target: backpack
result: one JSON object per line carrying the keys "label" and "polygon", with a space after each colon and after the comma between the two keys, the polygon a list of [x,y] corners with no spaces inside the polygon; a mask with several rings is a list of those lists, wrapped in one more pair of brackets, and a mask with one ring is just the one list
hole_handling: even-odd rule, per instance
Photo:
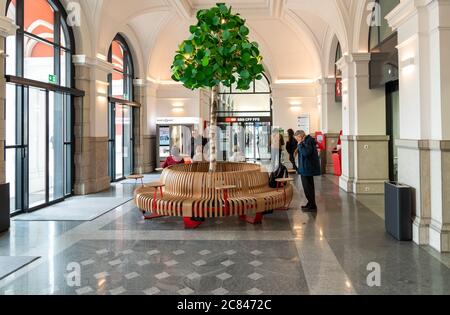
{"label": "backpack", "polygon": [[277,188],[277,184],[276,180],[282,178],[288,178],[289,176],[287,168],[281,163],[280,163],[278,167],[275,171],[270,174],[269,179],[269,186],[272,188]]}

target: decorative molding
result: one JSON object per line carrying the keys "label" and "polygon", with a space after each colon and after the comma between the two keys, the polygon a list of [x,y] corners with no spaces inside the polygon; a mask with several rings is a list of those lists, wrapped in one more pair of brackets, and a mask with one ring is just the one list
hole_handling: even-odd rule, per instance
{"label": "decorative molding", "polygon": [[410,149],[414,149],[424,151],[437,151],[450,152],[450,140],[418,140],[404,139],[400,139],[395,141],[395,145],[400,148]]}
{"label": "decorative molding", "polygon": [[435,0],[405,0],[400,2],[400,4],[389,13],[385,18],[387,20],[390,27],[396,30],[408,20],[412,17],[417,14],[418,8],[426,6]]}
{"label": "decorative molding", "polygon": [[115,66],[111,63],[106,61],[99,58],[94,58],[84,55],[74,55],[72,59],[75,66],[84,66],[98,69],[99,70],[109,73],[113,71],[114,67]]}
{"label": "decorative molding", "polygon": [[18,27],[14,22],[13,20],[5,16],[0,16],[0,36],[5,38],[12,35],[15,35],[18,28]]}
{"label": "decorative molding", "polygon": [[390,140],[390,136],[382,135],[343,135],[342,138],[343,141],[360,141],[369,142],[374,141],[378,142],[383,141],[388,141]]}

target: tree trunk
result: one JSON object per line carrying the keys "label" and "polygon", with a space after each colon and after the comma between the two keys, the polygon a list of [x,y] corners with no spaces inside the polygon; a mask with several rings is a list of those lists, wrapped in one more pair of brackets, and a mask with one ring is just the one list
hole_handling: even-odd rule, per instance
{"label": "tree trunk", "polygon": [[217,129],[217,112],[219,104],[219,88],[220,87],[216,86],[211,89],[210,119],[209,138],[210,151],[209,154],[210,161],[209,172],[216,172],[217,160],[217,133],[216,135]]}

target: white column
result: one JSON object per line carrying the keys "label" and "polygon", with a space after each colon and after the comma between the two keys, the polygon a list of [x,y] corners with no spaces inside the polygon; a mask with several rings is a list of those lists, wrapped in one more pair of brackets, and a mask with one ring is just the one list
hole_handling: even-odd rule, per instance
{"label": "white column", "polygon": [[16,34],[17,27],[12,20],[4,16],[0,16],[0,184],[4,184],[6,180],[5,167],[5,159],[4,161],[5,153],[6,128],[5,117],[5,103],[6,94],[5,67],[5,61],[7,56],[5,52],[5,42],[7,37]]}
{"label": "white column", "polygon": [[145,116],[143,139],[144,144],[143,161],[143,169],[145,173],[149,173],[153,171],[157,167],[156,158],[156,133],[157,99],[157,93],[158,85],[152,82],[147,81],[146,88],[146,102],[144,108],[145,112],[144,116]]}
{"label": "white column", "polygon": [[342,147],[343,173],[340,179],[340,187],[349,192],[369,194],[379,194],[384,192],[384,183],[388,178],[388,139],[386,132],[385,91],[381,89],[369,90],[369,62],[371,57],[369,53],[356,53],[349,55],[345,55],[337,64],[343,74],[342,128],[343,132]]}
{"label": "white column", "polygon": [[450,0],[426,0],[422,1],[404,0],[387,16],[390,25],[398,31],[399,39],[400,87],[400,123],[399,160],[399,180],[415,189],[415,200],[414,241],[419,244],[429,245],[441,252],[450,252],[450,88],[450,62],[448,53],[450,49]]}
{"label": "white column", "polygon": [[334,174],[334,167],[332,157],[332,151],[336,148],[340,132],[342,129],[342,103],[335,100],[335,86],[336,82],[335,78],[319,79],[319,93],[320,93],[318,101],[321,112],[321,131],[324,132],[326,139],[326,154],[324,164],[325,162],[325,172],[328,174]]}
{"label": "white column", "polygon": [[83,99],[75,99],[75,169],[75,184],[74,186],[75,194],[88,194],[93,193],[107,189],[110,184],[110,178],[108,175],[108,108],[109,104],[108,99],[108,74],[112,72],[113,65],[101,59],[93,58],[83,55],[77,55],[73,57],[73,61],[76,68],[75,75],[76,87],[81,90],[84,90],[86,94]]}

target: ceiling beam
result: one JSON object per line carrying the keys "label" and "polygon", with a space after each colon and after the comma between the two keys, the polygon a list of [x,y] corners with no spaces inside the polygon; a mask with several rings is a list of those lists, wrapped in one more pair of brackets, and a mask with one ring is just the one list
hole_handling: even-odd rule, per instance
{"label": "ceiling beam", "polygon": [[278,19],[282,18],[284,10],[285,4],[285,0],[270,0],[270,6],[271,16],[274,18]]}

